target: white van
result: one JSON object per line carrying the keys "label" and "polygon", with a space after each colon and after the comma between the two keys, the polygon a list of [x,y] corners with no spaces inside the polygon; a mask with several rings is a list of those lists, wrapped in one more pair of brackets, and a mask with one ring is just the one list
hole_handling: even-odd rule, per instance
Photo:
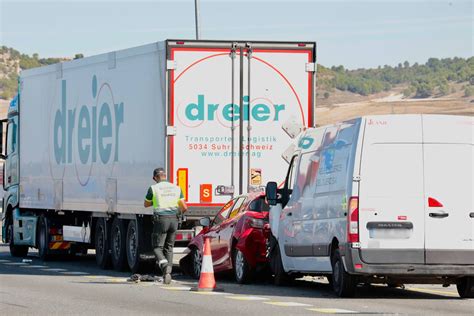
{"label": "white van", "polygon": [[427,283],[456,284],[460,297],[474,297],[474,233],[473,182],[473,144],[474,122],[473,117],[436,115],[387,115],[364,117],[333,125],[307,130],[301,136],[288,170],[286,182],[279,187],[276,182],[267,183],[267,199],[271,205],[270,222],[272,233],[270,244],[271,264],[277,284],[288,277],[304,274],[326,275],[339,296],[353,295],[358,283],[384,283],[393,285],[407,283]]}

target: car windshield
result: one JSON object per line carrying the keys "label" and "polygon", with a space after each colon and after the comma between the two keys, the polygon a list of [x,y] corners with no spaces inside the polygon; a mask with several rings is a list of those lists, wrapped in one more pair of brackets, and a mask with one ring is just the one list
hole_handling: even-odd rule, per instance
{"label": "car windshield", "polygon": [[254,200],[250,203],[249,208],[250,211],[259,212],[267,212],[269,211],[269,207],[267,203],[265,201],[264,197],[259,197],[259,198]]}

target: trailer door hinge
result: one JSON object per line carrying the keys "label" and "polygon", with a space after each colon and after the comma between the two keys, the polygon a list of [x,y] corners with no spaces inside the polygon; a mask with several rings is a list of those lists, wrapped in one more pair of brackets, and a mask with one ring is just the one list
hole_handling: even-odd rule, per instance
{"label": "trailer door hinge", "polygon": [[315,72],[316,70],[316,64],[314,63],[306,63],[305,66],[306,72]]}
{"label": "trailer door hinge", "polygon": [[360,175],[355,175],[357,176],[353,176],[353,182],[360,182],[361,180],[361,179]]}
{"label": "trailer door hinge", "polygon": [[175,136],[177,134],[177,130],[176,126],[167,126],[166,131],[167,136]]}
{"label": "trailer door hinge", "polygon": [[175,70],[176,68],[176,61],[172,60],[167,60],[167,70]]}

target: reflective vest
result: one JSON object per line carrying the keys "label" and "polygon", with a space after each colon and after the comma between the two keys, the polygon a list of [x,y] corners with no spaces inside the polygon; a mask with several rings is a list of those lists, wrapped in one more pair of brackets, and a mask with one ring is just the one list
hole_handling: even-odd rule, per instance
{"label": "reflective vest", "polygon": [[178,206],[179,200],[183,198],[181,188],[173,184],[166,181],[163,181],[151,186],[153,193],[152,204],[153,202],[154,213],[161,215],[174,215],[178,213],[179,208]]}

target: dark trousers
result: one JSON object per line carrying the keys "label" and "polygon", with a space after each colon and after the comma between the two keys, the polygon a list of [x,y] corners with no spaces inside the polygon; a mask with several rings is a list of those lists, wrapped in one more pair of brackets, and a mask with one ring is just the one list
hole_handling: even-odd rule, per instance
{"label": "dark trousers", "polygon": [[[175,240],[176,232],[178,228],[178,220],[177,216],[173,215],[165,216],[157,215],[153,215],[153,221],[154,225],[153,228],[152,241],[155,255],[158,263],[164,274],[165,273],[171,273],[173,264],[173,248]],[[167,261],[167,265],[163,264]]]}

